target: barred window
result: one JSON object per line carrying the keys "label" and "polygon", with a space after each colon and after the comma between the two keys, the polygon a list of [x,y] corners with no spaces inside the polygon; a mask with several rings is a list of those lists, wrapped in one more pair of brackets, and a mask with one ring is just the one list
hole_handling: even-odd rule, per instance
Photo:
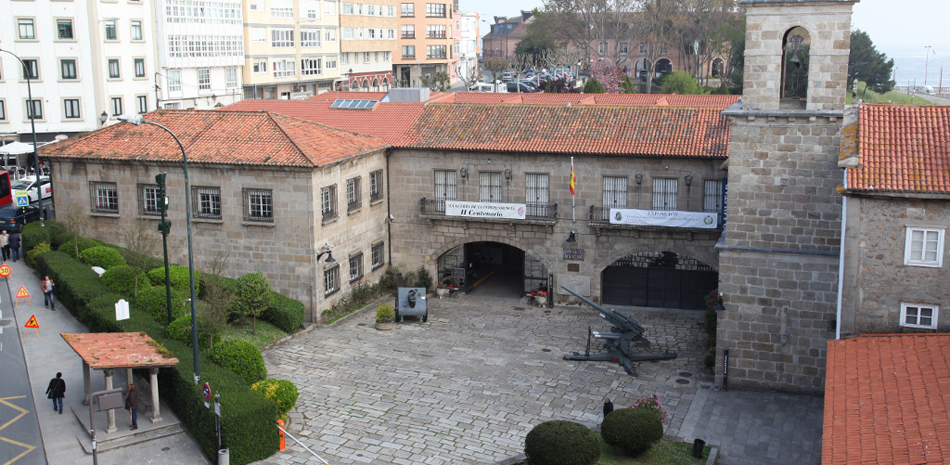
{"label": "barred window", "polygon": [[359,253],[349,258],[350,280],[351,282],[355,281],[363,277],[363,253]]}
{"label": "barred window", "polygon": [[244,221],[269,222],[273,223],[273,205],[272,190],[266,189],[244,189],[243,194],[245,209]]}
{"label": "barred window", "polygon": [[705,180],[704,183],[703,211],[708,212],[718,212],[721,210],[722,190],[722,180]]}
{"label": "barred window", "polygon": [[457,177],[458,173],[456,171],[440,170],[434,171],[435,179],[435,197],[438,203],[435,211],[445,212],[445,200],[457,200]]}
{"label": "barred window", "polygon": [[325,270],[324,273],[325,297],[331,295],[340,290],[340,266],[337,265]]}
{"label": "barred window", "polygon": [[160,203],[162,200],[160,194],[160,188],[156,185],[152,185],[138,184],[138,190],[139,194],[140,210],[143,215],[157,216],[161,215]]}
{"label": "barred window", "polygon": [[193,193],[194,213],[196,217],[200,218],[221,219],[221,198],[220,189],[215,187],[193,187]]}
{"label": "barred window", "polygon": [[337,217],[337,185],[321,188],[321,204],[323,221],[326,221]]}
{"label": "barred window", "polygon": [[92,208],[92,212],[109,213],[119,213],[117,189],[116,183],[112,182],[90,182],[90,189]]}
{"label": "barred window", "polygon": [[479,172],[480,200],[482,202],[501,202],[502,198],[502,176],[500,172]]}
{"label": "barred window", "polygon": [[678,183],[678,179],[674,178],[654,178],[653,189],[653,210],[672,211],[677,209]]}
{"label": "barred window", "polygon": [[384,249],[384,242],[380,242],[373,245],[371,251],[372,257],[372,269],[375,270],[381,267],[385,264]]}
{"label": "barred window", "polygon": [[375,202],[381,200],[383,196],[382,190],[383,174],[383,170],[378,170],[370,173],[370,202]]}
{"label": "barred window", "polygon": [[361,207],[361,181],[360,177],[356,177],[347,180],[347,201],[348,211],[352,211]]}
{"label": "barred window", "polygon": [[549,202],[549,174],[526,174],[525,177],[526,186],[525,191],[525,198],[527,210],[526,216],[547,216],[547,206]]}
{"label": "barred window", "polygon": [[627,181],[627,177],[617,177],[605,176],[603,179],[603,209],[618,208],[626,208]]}

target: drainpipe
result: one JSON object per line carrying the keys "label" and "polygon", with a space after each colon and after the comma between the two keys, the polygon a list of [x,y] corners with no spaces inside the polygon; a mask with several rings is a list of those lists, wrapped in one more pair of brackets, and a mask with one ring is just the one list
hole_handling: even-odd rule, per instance
{"label": "drainpipe", "polygon": [[[836,329],[835,340],[841,340],[841,334],[842,317],[844,268],[846,232],[847,212],[848,197],[843,195],[842,205],[841,236],[839,258],[839,270],[837,304]],[[844,189],[847,190],[847,167],[844,171],[843,181]]]}
{"label": "drainpipe", "polygon": [[392,233],[391,235],[393,217],[391,213],[390,182],[390,159],[392,151],[392,147],[386,150],[386,190],[387,216],[387,246],[389,258],[388,265],[392,267]]}

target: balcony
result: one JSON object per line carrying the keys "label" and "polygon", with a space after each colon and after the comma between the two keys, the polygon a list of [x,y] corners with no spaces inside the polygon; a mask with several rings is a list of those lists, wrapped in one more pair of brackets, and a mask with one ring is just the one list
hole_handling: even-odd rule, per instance
{"label": "balcony", "polygon": [[652,231],[662,232],[667,234],[679,232],[684,233],[691,239],[693,235],[698,233],[718,236],[721,232],[721,221],[720,214],[716,212],[662,211],[648,210],[622,209],[622,214],[615,218],[611,218],[610,213],[611,208],[594,205],[590,205],[588,223],[598,237],[608,230],[631,230],[639,232]]}
{"label": "balcony", "polygon": [[[453,201],[438,200],[424,198],[420,200],[420,212],[423,218],[430,222],[437,220],[447,220],[469,222],[474,221],[496,223],[539,225],[549,227],[549,232],[557,221],[557,204],[503,204],[483,202]],[[456,213],[455,209],[449,208],[447,213],[446,202],[462,203],[476,207]],[[503,206],[512,214],[499,213],[495,214],[489,213],[489,207],[496,207]],[[524,217],[520,218],[517,214],[518,207],[523,207]],[[487,207],[483,210],[479,206]]]}

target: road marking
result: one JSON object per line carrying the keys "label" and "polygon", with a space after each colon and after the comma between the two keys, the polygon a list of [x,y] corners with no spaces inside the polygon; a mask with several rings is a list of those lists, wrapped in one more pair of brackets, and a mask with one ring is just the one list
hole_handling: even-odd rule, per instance
{"label": "road marking", "polygon": [[[0,432],[15,422],[28,413],[28,411],[17,406],[7,401],[9,400],[25,398],[27,396],[16,396],[14,397],[0,398],[0,404],[5,405],[21,413],[0,427]],[[6,462],[2,465],[8,465],[12,464],[27,454],[36,449],[36,446],[21,443],[5,437],[0,436],[0,440],[26,449],[21,454]]]}

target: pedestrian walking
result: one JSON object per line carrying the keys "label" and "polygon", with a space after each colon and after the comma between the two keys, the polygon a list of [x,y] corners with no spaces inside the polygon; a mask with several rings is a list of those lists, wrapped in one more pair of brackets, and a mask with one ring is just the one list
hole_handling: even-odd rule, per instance
{"label": "pedestrian walking", "polygon": [[65,395],[66,387],[65,381],[62,378],[62,372],[57,372],[55,378],[51,379],[46,391],[48,398],[53,400],[54,411],[58,411],[61,415],[63,412],[63,399]]}
{"label": "pedestrian walking", "polygon": [[137,430],[137,391],[135,388],[134,383],[128,384],[128,389],[125,401],[125,409],[130,411],[130,430],[133,431]]}
{"label": "pedestrian walking", "polygon": [[2,251],[2,261],[6,261],[9,257],[10,252],[9,245],[9,236],[6,230],[2,230],[4,231],[0,231],[0,251]]}
{"label": "pedestrian walking", "polygon": [[21,235],[17,230],[14,233],[10,235],[8,243],[10,251],[10,258],[12,258],[13,262],[17,262],[20,256],[21,241],[22,239]]}
{"label": "pedestrian walking", "polygon": [[44,306],[53,310],[55,310],[54,294],[53,293],[54,287],[54,283],[47,274],[41,283],[41,287],[44,295]]}
{"label": "pedestrian walking", "polygon": [[604,399],[603,413],[604,417],[605,417],[614,410],[614,407],[611,401],[607,398]]}

